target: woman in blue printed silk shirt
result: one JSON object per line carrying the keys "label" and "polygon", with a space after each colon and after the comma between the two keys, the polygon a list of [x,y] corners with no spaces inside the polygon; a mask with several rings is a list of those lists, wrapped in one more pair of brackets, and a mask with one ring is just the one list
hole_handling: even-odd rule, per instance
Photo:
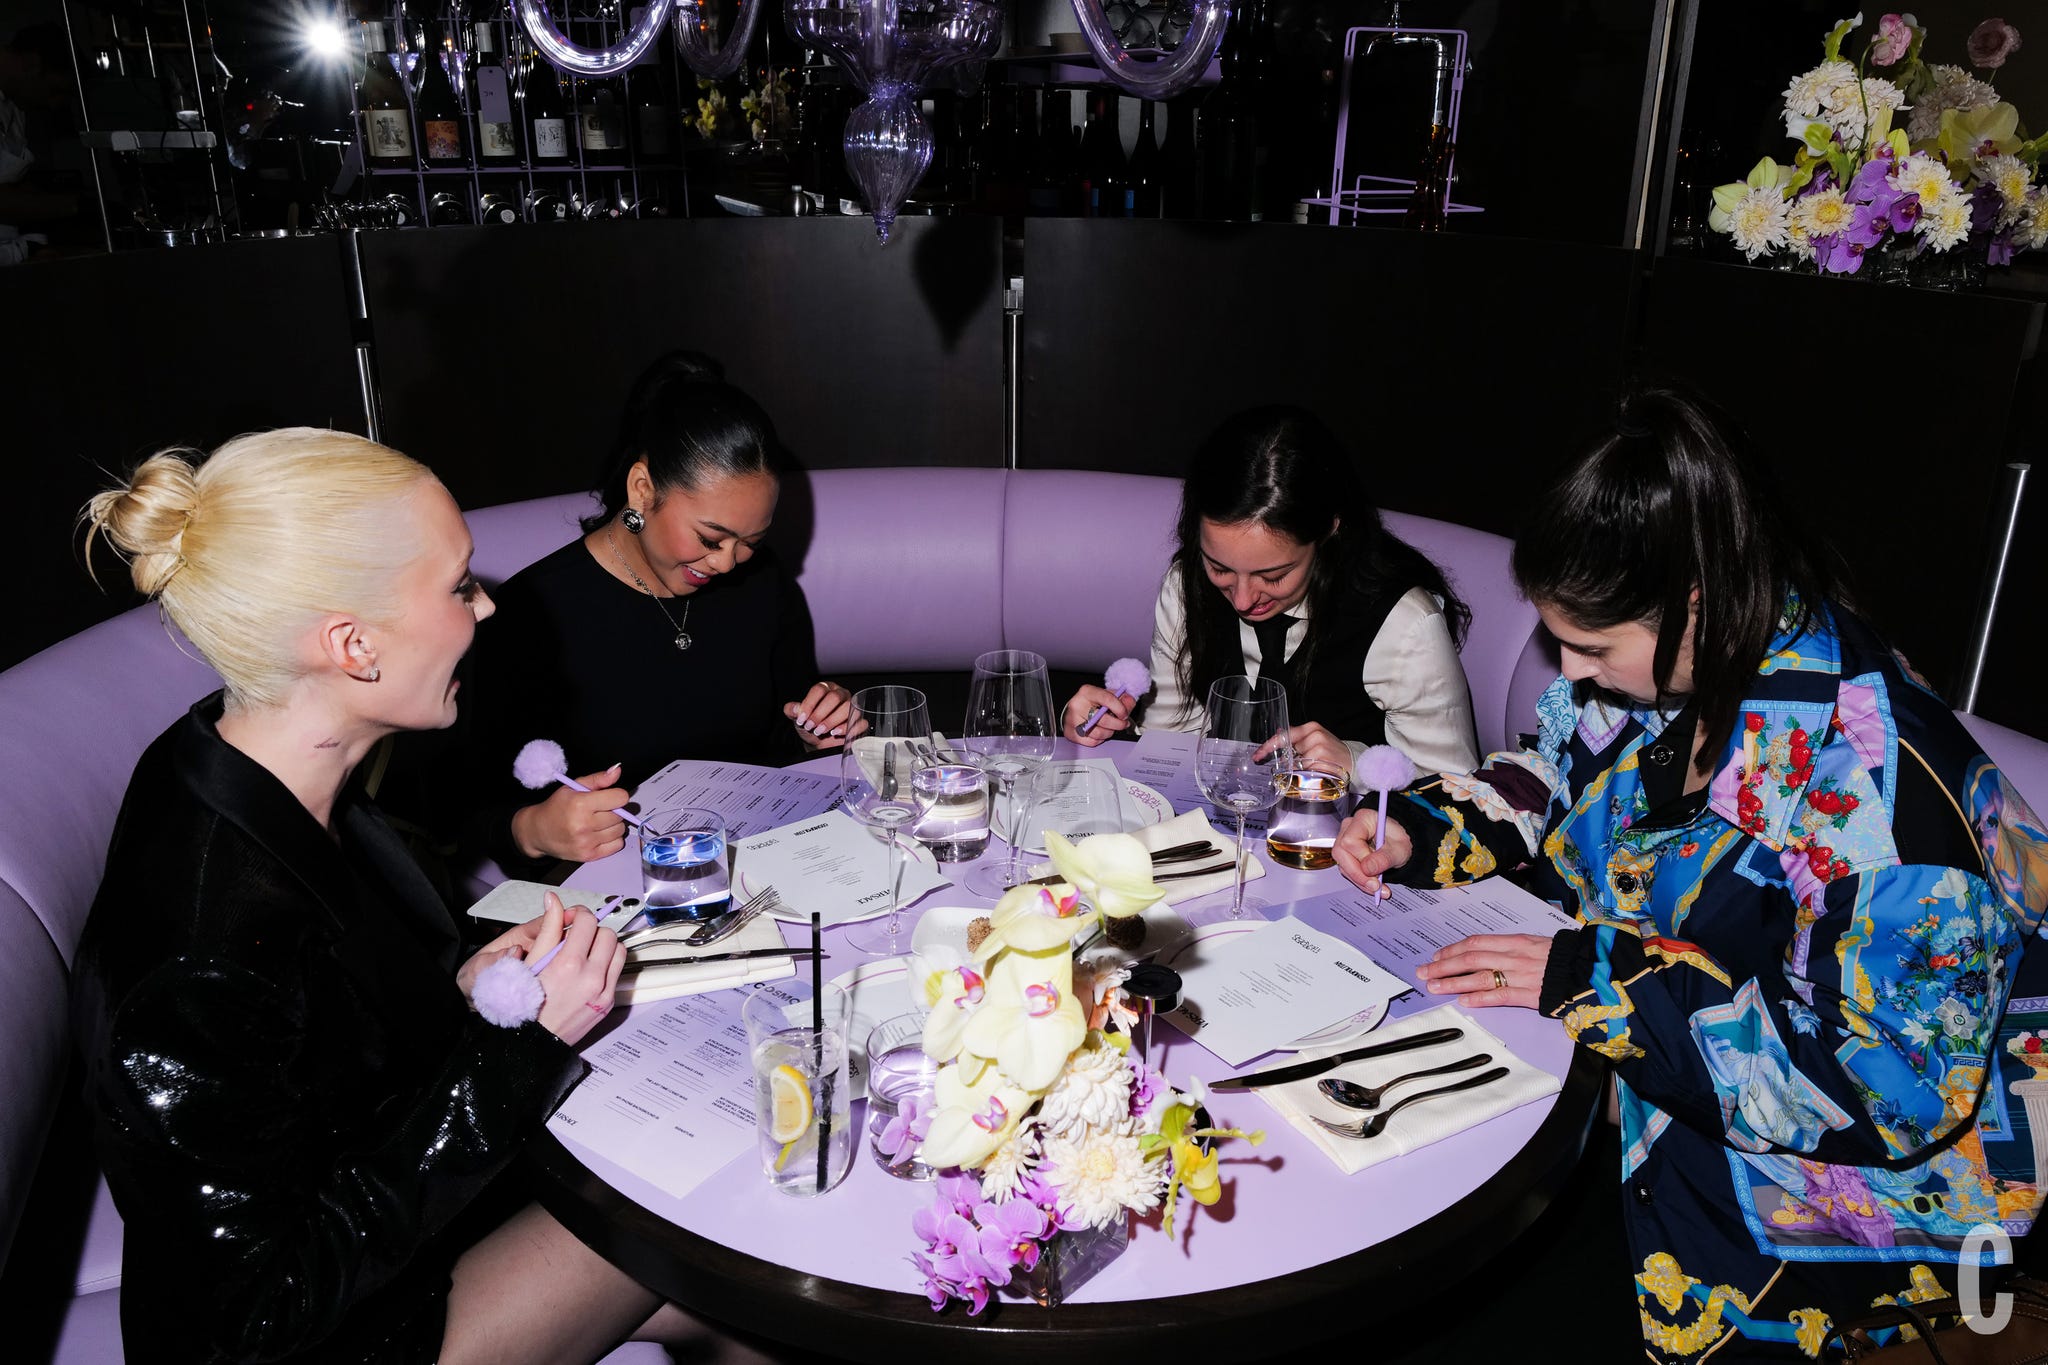
{"label": "woman in blue printed silk shirt", "polygon": [[[1539,1008],[1612,1065],[1622,1134],[1622,1202],[1646,1348],[1659,1361],[1815,1358],[1835,1320],[1952,1291],[1967,1238],[1979,1233],[1978,1260],[2003,1263],[2040,1208],[2036,1147],[2048,1148],[2048,1070],[2034,1081],[2035,1026],[2048,1024],[2048,956],[2024,951],[2048,901],[2048,835],[1939,698],[1848,608],[1820,548],[1822,504],[1756,473],[1725,423],[1678,395],[1651,392],[1630,402],[1615,432],[1576,462],[1540,504],[1514,554],[1515,576],[1560,645],[1564,673],[1541,698],[1535,748],[1491,757],[1477,773],[1422,779],[1398,803],[1379,851],[1370,810],[1348,822],[1335,856],[1357,884],[1454,885],[1515,868],[1581,922],[1553,937],[1480,935],[1446,948],[1423,970],[1430,989],[1475,1004]],[[2041,1131],[2027,1117],[2030,1088],[2040,1087]]]}

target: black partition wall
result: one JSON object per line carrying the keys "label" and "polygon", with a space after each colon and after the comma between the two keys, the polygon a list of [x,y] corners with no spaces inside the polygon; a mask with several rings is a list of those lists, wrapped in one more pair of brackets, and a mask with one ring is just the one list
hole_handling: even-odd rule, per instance
{"label": "black partition wall", "polygon": [[243,432],[301,423],[363,432],[364,418],[345,301],[342,242],[322,237],[72,259],[0,270],[0,458],[17,501],[3,558],[13,587],[9,627],[0,641],[0,667],[5,667],[92,622],[138,602],[120,565],[107,556],[97,560],[104,592],[92,583],[76,555],[73,516],[103,484],[102,469],[123,470],[155,450],[175,445],[209,448]]}
{"label": "black partition wall", "polygon": [[614,435],[622,403],[638,370],[664,351],[685,347],[718,357],[732,380],[761,401],[799,463],[811,468],[895,465],[1001,465],[1004,461],[1000,223],[988,218],[904,218],[886,249],[879,249],[867,219],[650,221],[361,234],[359,241],[386,441],[433,466],[467,507],[588,487]]}
{"label": "black partition wall", "polygon": [[1034,219],[1026,226],[1019,465],[1178,475],[1197,442],[1227,414],[1259,403],[1296,403],[1324,416],[1359,456],[1382,506],[1512,534],[1517,511],[1579,434],[1610,410],[1626,366],[1630,288],[1638,257],[1620,248],[1370,229]]}
{"label": "black partition wall", "polygon": [[[1780,495],[1780,509],[1792,525],[1833,546],[1845,562],[1853,594],[1873,621],[1935,687],[1954,701],[1998,518],[2004,464],[2040,458],[2043,444],[2037,416],[2045,392],[2039,341],[2047,305],[2022,298],[1897,288],[1674,258],[1660,261],[1649,282],[1643,371],[1703,390],[1745,425]],[[1978,711],[1991,719],[2043,734],[2040,701],[2033,691],[2033,620],[2048,592],[2048,490],[2037,481],[2029,490]]]}
{"label": "black partition wall", "polygon": [[[1641,255],[1618,248],[1376,229],[1037,219],[1025,224],[1022,318],[1006,358],[1001,229],[992,219],[908,219],[881,249],[865,219],[703,220],[384,232],[81,259],[0,272],[4,458],[28,488],[8,560],[26,608],[0,645],[2,668],[133,601],[97,593],[71,555],[71,516],[108,469],[168,443],[210,446],[240,431],[302,422],[365,430],[355,344],[373,357],[383,440],[428,462],[471,508],[589,486],[634,375],[661,351],[687,346],[714,354],[768,408],[800,462],[812,467],[1003,464],[1006,418],[1018,420],[1017,465],[1174,474],[1217,419],[1249,404],[1296,403],[1323,414],[1358,454],[1384,506],[1513,535],[1531,496],[1604,419],[1628,375],[1677,376],[1731,407],[1758,439],[1793,521],[1842,551],[1868,612],[1952,698],[1976,612],[2004,463],[2037,456],[2043,303],[1985,293],[1945,294]],[[2028,500],[1978,710],[1992,719],[2040,734],[2030,618],[2048,588],[2048,488]]]}

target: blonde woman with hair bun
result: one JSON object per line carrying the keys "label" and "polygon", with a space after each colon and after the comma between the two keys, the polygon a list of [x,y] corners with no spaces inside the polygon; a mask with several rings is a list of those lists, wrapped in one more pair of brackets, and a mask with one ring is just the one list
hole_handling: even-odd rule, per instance
{"label": "blonde woman with hair bun", "polygon": [[74,1008],[97,1151],[125,1223],[123,1325],[130,1355],[160,1361],[594,1362],[631,1332],[680,1341],[703,1330],[583,1246],[500,1175],[583,1072],[574,1045],[607,1014],[625,954],[589,911],[550,899],[545,916],[499,937],[460,966],[452,918],[350,774],[383,735],[450,726],[457,714],[456,668],[492,604],[468,568],[473,544],[454,500],[423,465],[344,432],[298,428],[239,437],[206,458],[182,450],[157,454],[82,511],[90,545],[104,538],[224,682],[146,750],[130,783],[74,970]]}

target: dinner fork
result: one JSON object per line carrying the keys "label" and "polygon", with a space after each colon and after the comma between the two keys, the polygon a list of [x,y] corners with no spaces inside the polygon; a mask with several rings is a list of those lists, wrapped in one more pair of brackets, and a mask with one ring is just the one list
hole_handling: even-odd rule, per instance
{"label": "dinner fork", "polygon": [[1376,1110],[1381,1099],[1394,1088],[1415,1080],[1477,1069],[1493,1062],[1491,1054],[1480,1053],[1437,1067],[1406,1073],[1380,1085],[1367,1087],[1335,1077],[1319,1080],[1317,1087],[1320,1092],[1335,1102],[1348,1108],[1363,1110]]}
{"label": "dinner fork", "polygon": [[[780,902],[774,887],[763,888],[726,915],[692,925],[675,924],[659,925],[624,936],[621,941],[629,952],[656,943],[686,947],[702,947],[727,939],[764,911],[776,908]],[[678,932],[687,927],[688,933]]]}
{"label": "dinner fork", "polygon": [[1460,1082],[1404,1097],[1381,1112],[1369,1115],[1355,1124],[1333,1123],[1316,1115],[1309,1115],[1320,1127],[1334,1134],[1349,1138],[1370,1138],[1378,1136],[1396,1113],[1409,1106],[1433,1098],[1482,1087],[1510,1075],[1509,1067],[1496,1067]]}

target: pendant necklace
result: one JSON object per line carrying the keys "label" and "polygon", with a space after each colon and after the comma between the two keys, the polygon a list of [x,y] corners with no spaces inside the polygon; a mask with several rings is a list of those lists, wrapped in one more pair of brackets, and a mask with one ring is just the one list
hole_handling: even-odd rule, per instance
{"label": "pendant necklace", "polygon": [[687,651],[693,645],[693,639],[686,629],[691,601],[688,597],[684,599],[684,609],[680,623],[670,612],[661,597],[655,594],[649,585],[630,565],[620,551],[612,530],[607,527],[607,542],[617,563],[629,576],[637,587],[654,601],[675,632],[672,642],[674,648],[679,651]]}

